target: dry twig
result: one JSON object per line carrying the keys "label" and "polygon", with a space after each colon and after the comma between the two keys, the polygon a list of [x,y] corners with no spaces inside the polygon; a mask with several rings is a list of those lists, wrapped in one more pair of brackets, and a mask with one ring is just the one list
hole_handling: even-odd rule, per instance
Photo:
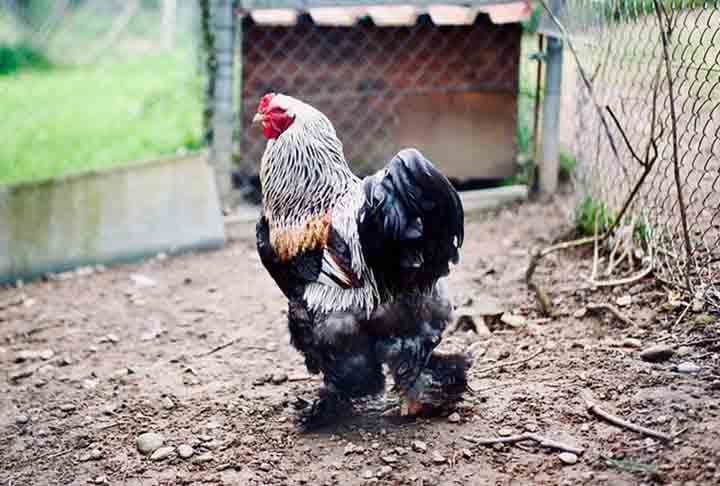
{"label": "dry twig", "polygon": [[532,433],[526,433],[518,435],[505,437],[489,438],[477,438],[466,436],[461,437],[467,441],[475,444],[484,446],[496,444],[516,444],[520,442],[529,441],[537,442],[539,446],[551,449],[574,453],[579,456],[584,452],[583,448],[573,446]]}
{"label": "dry twig", "polygon": [[502,363],[495,365],[489,367],[479,371],[475,373],[480,375],[485,374],[500,368],[522,364],[528,362],[536,357],[544,351],[541,347],[537,352],[530,356],[526,358],[506,363]]}
{"label": "dry twig", "polygon": [[650,264],[646,268],[634,275],[627,277],[613,280],[599,281],[592,279],[587,279],[588,283],[596,287],[608,287],[626,285],[635,283],[641,280],[646,277],[652,273],[654,269],[654,265]]}
{"label": "dry twig", "polygon": [[[205,357],[225,349],[238,343],[242,338],[237,338],[230,341],[217,346],[206,352],[195,355],[194,357],[197,358]],[[245,350],[269,351],[268,348],[263,347],[259,346],[246,346],[242,348]]]}
{"label": "dry twig", "polygon": [[595,312],[602,311],[606,311],[613,315],[616,318],[628,326],[635,326],[635,322],[622,313],[619,309],[611,304],[607,303],[590,303],[586,305],[587,310]]}
{"label": "dry twig", "polygon": [[585,401],[587,410],[591,413],[614,425],[667,442],[672,440],[672,435],[667,434],[632,423],[618,417],[600,408],[597,404],[586,398]]}

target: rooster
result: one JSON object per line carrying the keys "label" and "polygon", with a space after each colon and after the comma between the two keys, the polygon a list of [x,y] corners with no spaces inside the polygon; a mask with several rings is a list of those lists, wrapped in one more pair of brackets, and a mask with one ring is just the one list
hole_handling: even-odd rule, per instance
{"label": "rooster", "polygon": [[300,414],[299,425],[305,429],[326,423],[346,411],[355,399],[381,394],[385,388],[384,364],[388,367],[400,397],[399,415],[413,416],[441,411],[459,402],[467,388],[466,374],[472,362],[466,354],[441,354],[435,350],[453,313],[446,280],[451,264],[457,264],[464,234],[464,215],[461,200],[452,185],[417,149],[404,149],[391,159],[386,168],[363,180],[353,174],[344,156],[343,146],[327,116],[310,105],[286,95],[270,93],[262,97],[252,123],[260,125],[267,143],[260,165],[262,213],[256,227],[257,250],[264,266],[289,301],[288,319],[292,345],[302,353],[309,373],[322,373],[324,383],[318,398]]}

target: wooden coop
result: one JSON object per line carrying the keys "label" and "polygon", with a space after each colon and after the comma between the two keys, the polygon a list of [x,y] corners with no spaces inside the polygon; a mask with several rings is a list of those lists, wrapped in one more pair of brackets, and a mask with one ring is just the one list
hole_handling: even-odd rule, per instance
{"label": "wooden coop", "polygon": [[299,98],[317,107],[331,119],[344,145],[347,158],[358,173],[364,175],[381,167],[401,148],[411,146],[419,148],[451,178],[459,182],[473,180],[499,180],[515,174],[517,149],[516,135],[518,82],[521,39],[520,21],[530,14],[530,5],[526,2],[481,1],[455,5],[361,5],[345,1],[330,7],[326,0],[316,7],[312,1],[305,1],[302,8],[294,8],[295,3],[268,1],[242,4],[242,111],[241,168],[246,173],[256,171],[265,143],[260,132],[250,127],[260,96],[268,92],[279,92]]}

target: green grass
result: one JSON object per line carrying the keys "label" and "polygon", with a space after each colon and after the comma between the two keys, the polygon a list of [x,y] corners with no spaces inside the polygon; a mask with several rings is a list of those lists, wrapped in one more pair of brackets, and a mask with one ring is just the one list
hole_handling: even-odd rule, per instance
{"label": "green grass", "polygon": [[202,102],[200,81],[194,73],[194,65],[188,57],[178,54],[142,55],[129,60],[107,62],[85,67],[54,68],[46,71],[25,71],[15,75],[0,77],[0,111],[4,119],[0,126],[0,184],[58,177],[69,173],[120,165],[131,161],[176,153],[178,149],[194,150],[200,147]]}

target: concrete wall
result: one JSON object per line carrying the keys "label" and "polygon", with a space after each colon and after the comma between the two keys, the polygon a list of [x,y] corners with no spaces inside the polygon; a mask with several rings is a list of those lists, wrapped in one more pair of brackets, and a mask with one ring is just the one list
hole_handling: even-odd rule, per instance
{"label": "concrete wall", "polygon": [[0,187],[0,284],[33,278],[49,272],[63,271],[82,265],[111,263],[136,260],[162,252],[170,253],[198,249],[220,248],[225,242],[224,226],[211,169],[202,156],[196,155],[135,164],[111,170],[87,173],[56,180]]}

